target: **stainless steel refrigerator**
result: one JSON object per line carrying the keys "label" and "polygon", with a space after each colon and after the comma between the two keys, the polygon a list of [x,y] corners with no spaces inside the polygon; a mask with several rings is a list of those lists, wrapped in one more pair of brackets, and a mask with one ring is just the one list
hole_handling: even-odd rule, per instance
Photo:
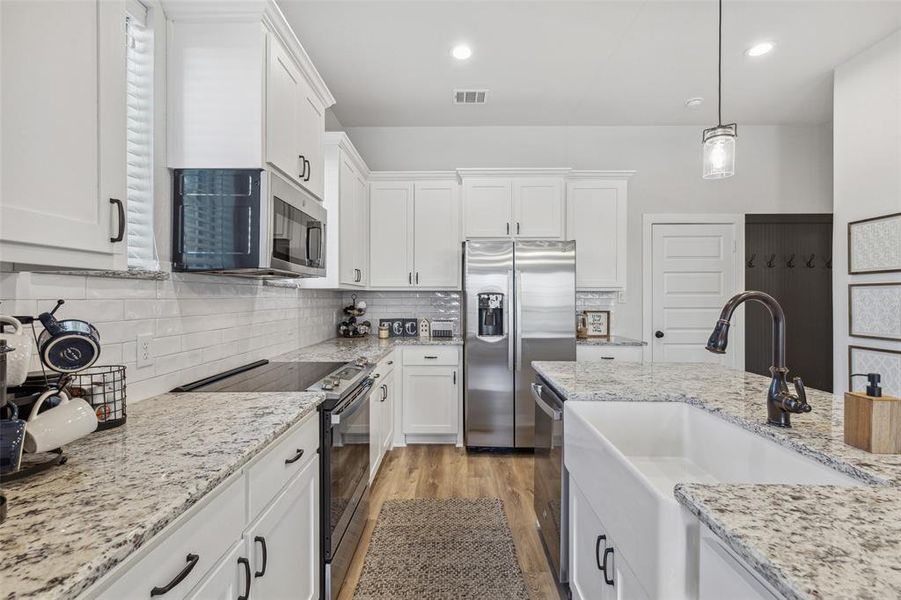
{"label": "stainless steel refrigerator", "polygon": [[535,377],[531,362],[537,360],[575,360],[575,241],[467,241],[464,246],[465,342],[465,442],[467,447],[504,448],[534,448],[535,405],[529,388]]}

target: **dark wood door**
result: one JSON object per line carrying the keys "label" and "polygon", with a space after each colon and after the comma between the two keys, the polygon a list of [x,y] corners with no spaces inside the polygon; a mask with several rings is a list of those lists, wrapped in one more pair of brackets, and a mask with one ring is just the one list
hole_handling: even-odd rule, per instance
{"label": "dark wood door", "polygon": [[[786,315],[786,357],[791,377],[800,376],[807,386],[832,392],[832,214],[757,214],[746,215],[745,282],[746,289],[767,292],[779,301]],[[745,367],[748,371],[768,376],[772,360],[772,336],[770,316],[762,305],[750,302],[746,306],[745,332],[746,336]]]}

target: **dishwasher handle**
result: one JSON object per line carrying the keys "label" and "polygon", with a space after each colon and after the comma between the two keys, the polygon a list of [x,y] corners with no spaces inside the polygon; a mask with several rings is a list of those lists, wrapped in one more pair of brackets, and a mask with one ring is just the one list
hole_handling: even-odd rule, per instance
{"label": "dishwasher handle", "polygon": [[533,398],[538,407],[554,421],[559,421],[563,419],[563,412],[552,407],[542,398],[543,386],[535,383],[530,383]]}

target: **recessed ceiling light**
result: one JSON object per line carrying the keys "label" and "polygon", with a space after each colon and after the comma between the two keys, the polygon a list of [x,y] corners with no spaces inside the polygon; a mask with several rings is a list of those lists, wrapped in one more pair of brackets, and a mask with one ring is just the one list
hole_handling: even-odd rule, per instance
{"label": "recessed ceiling light", "polygon": [[471,57],[472,53],[472,49],[467,45],[461,44],[453,47],[452,52],[453,57],[459,60],[465,60]]}
{"label": "recessed ceiling light", "polygon": [[769,41],[763,41],[755,44],[746,50],[746,55],[753,57],[757,57],[770,53],[774,48],[774,43]]}
{"label": "recessed ceiling light", "polygon": [[685,100],[685,106],[689,108],[697,108],[701,106],[704,100],[702,97],[693,97]]}

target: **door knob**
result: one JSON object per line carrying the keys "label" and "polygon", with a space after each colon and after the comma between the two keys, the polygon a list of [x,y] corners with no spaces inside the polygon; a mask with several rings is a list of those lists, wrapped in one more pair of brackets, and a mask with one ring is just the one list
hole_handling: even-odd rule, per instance
{"label": "door knob", "polygon": [[664,333],[663,332],[658,330],[658,331],[655,332],[655,337],[659,339],[664,337]]}

